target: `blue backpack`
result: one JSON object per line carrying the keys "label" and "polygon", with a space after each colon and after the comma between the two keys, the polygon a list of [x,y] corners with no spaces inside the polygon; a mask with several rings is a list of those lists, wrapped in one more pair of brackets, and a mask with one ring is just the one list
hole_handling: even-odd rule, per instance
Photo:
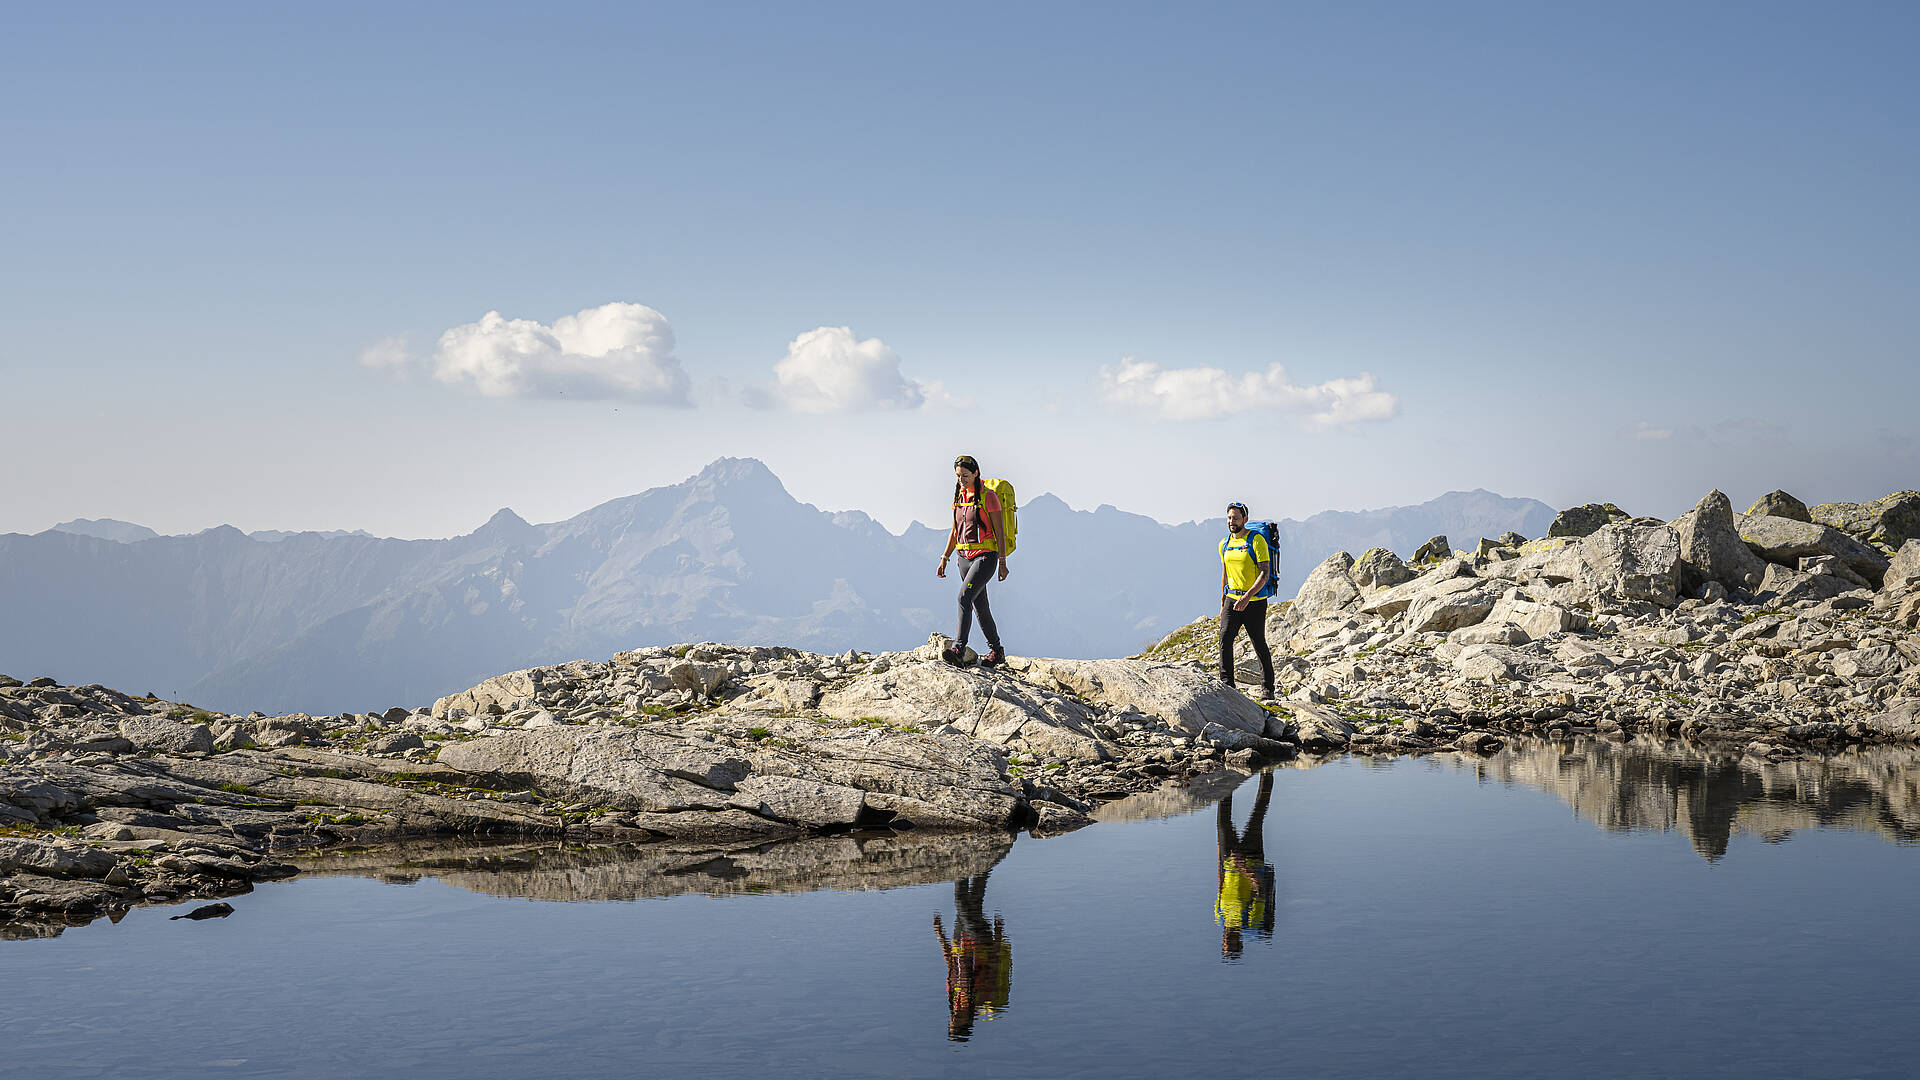
{"label": "blue backpack", "polygon": [[[1249,594],[1249,599],[1269,599],[1277,596],[1277,580],[1280,563],[1277,525],[1270,521],[1250,521],[1245,525],[1249,535],[1257,533],[1265,538],[1269,552],[1268,579],[1261,588]],[[1226,541],[1222,541],[1222,555],[1224,555]]]}

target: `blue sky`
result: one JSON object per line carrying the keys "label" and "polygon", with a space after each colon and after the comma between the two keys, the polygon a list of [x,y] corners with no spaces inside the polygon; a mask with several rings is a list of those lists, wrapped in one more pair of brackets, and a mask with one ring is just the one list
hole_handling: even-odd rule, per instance
{"label": "blue sky", "polygon": [[[402,537],[462,533],[504,504],[537,521],[685,476],[723,454],[761,457],[807,502],[870,511],[892,527],[941,516],[951,456],[967,451],[1032,493],[1186,521],[1239,497],[1278,517],[1413,501],[1463,487],[1672,515],[1716,485],[1741,504],[1778,485],[1815,502],[1920,486],[1913,366],[1920,307],[1920,88],[1911,59],[1920,13],[1910,4],[1264,5],[747,5],[504,7],[50,5],[13,13],[0,43],[1,368],[8,389],[0,531],[34,531],[75,515],[125,517],[158,528],[361,528]],[[586,311],[614,329],[568,334],[562,321]]]}

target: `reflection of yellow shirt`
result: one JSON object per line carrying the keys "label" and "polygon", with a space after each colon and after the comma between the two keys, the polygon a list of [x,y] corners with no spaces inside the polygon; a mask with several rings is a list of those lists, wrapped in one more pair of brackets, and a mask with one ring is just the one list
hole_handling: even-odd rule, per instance
{"label": "reflection of yellow shirt", "polygon": [[1264,902],[1259,899],[1255,879],[1250,871],[1235,868],[1230,862],[1223,865],[1219,894],[1216,905],[1216,921],[1226,929],[1240,929],[1261,924],[1264,917]]}
{"label": "reflection of yellow shirt", "polygon": [[1220,555],[1227,574],[1227,591],[1231,597],[1238,599],[1250,590],[1261,574],[1259,563],[1271,564],[1271,554],[1264,534],[1249,530],[1245,537],[1237,539],[1230,536],[1220,543]]}

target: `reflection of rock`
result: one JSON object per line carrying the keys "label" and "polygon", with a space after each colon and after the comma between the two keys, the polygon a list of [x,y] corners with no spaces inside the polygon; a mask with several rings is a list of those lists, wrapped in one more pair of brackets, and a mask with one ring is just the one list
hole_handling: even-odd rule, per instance
{"label": "reflection of rock", "polygon": [[367,877],[400,883],[432,878],[480,894],[550,901],[634,900],[696,893],[705,895],[889,888],[938,882],[986,872],[1003,858],[1015,839],[1004,833],[852,833],[718,847],[672,842],[587,846],[554,843],[506,844],[417,844],[328,852],[297,860],[304,874]]}
{"label": "reflection of rock", "polygon": [[1797,829],[1825,827],[1872,833],[1900,843],[1920,842],[1920,759],[1911,748],[1861,747],[1828,757],[1771,762],[1751,756],[1640,737],[1623,745],[1584,739],[1562,742],[1518,741],[1490,759],[1444,759],[1487,780],[1521,784],[1552,792],[1582,816],[1609,830],[1681,831],[1701,855],[1713,861],[1725,853],[1731,836],[1748,833],[1777,841]]}
{"label": "reflection of rock", "polygon": [[1090,816],[1097,822],[1118,822],[1169,818],[1192,813],[1212,806],[1248,779],[1249,773],[1231,769],[1224,769],[1197,777],[1187,784],[1173,784],[1149,791],[1139,793],[1099,806]]}

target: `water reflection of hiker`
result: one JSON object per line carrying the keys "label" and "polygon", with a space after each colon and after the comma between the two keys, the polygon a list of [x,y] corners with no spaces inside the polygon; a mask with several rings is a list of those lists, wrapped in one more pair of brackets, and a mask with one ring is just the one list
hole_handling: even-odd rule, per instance
{"label": "water reflection of hiker", "polygon": [[1244,833],[1234,831],[1231,792],[1217,805],[1218,891],[1215,916],[1223,931],[1221,948],[1223,961],[1235,960],[1242,954],[1242,931],[1250,927],[1263,939],[1271,939],[1275,924],[1274,901],[1275,873],[1264,857],[1263,828],[1273,782],[1272,772],[1261,774],[1256,802]]}
{"label": "water reflection of hiker", "polygon": [[962,455],[955,459],[955,482],[953,500],[953,524],[936,573],[938,577],[946,578],[948,560],[957,548],[960,553],[959,623],[954,645],[944,652],[947,661],[958,664],[967,656],[966,645],[975,611],[991,651],[979,661],[990,667],[1003,661],[1005,656],[987,598],[987,586],[991,579],[1005,580],[1010,570],[1000,551],[997,532],[1003,519],[1001,502],[993,490],[981,483],[978,463],[972,456]]}
{"label": "water reflection of hiker", "polygon": [[946,960],[950,1015],[948,1036],[951,1041],[964,1041],[970,1036],[976,1017],[990,1019],[1009,1003],[1011,971],[1011,948],[1006,938],[1002,918],[996,914],[990,924],[982,909],[989,871],[954,881],[956,915],[953,939],[947,937],[939,915],[932,917]]}
{"label": "water reflection of hiker", "polygon": [[1239,629],[1245,628],[1262,669],[1263,697],[1274,698],[1275,673],[1266,636],[1267,586],[1272,575],[1273,553],[1265,535],[1247,528],[1249,514],[1245,503],[1233,502],[1227,508],[1229,535],[1220,543],[1222,603],[1219,639],[1220,677],[1231,686],[1236,682],[1232,648]]}

